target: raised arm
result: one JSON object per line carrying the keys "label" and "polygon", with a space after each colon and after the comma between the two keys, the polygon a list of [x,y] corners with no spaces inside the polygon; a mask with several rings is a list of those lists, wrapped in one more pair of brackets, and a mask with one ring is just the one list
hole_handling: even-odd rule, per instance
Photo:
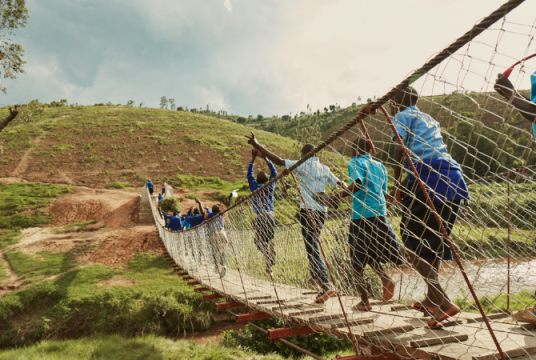
{"label": "raised arm", "polygon": [[199,199],[198,198],[195,200],[198,205],[199,211],[201,215],[204,215],[205,213],[203,209],[202,205]]}
{"label": "raised arm", "polygon": [[247,136],[245,137],[249,139],[248,144],[252,145],[255,149],[259,150],[263,155],[263,156],[267,158],[275,164],[281,166],[285,166],[285,161],[277,155],[272,153],[261,145],[259,143],[255,137],[255,136],[252,131],[250,136],[245,135]]}
{"label": "raised arm", "polygon": [[16,118],[19,112],[18,111],[19,105],[15,105],[14,109],[10,108],[9,109],[9,116],[4,119],[0,124],[0,132],[6,127],[7,127],[10,122]]}
{"label": "raised arm", "polygon": [[256,190],[256,186],[257,184],[254,175],[254,162],[257,155],[255,149],[252,153],[252,159],[249,165],[248,164],[247,177],[246,175],[249,185],[251,191],[252,191]]}
{"label": "raised arm", "polygon": [[520,112],[525,119],[533,123],[536,123],[536,105],[528,99],[521,95],[514,87],[510,80],[503,74],[499,73],[494,87],[497,92],[507,100],[511,102],[514,107]]}
{"label": "raised arm", "polygon": [[279,175],[275,167],[271,161],[265,157],[264,158],[270,170],[270,180],[271,180]]}

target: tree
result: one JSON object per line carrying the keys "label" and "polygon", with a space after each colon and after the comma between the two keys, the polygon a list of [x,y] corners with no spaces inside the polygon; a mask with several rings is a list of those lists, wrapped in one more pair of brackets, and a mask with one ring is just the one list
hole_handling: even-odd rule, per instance
{"label": "tree", "polygon": [[178,106],[180,107],[177,107],[177,111],[184,111],[184,108],[182,106]]}
{"label": "tree", "polygon": [[361,97],[359,96],[358,95],[357,101],[360,102],[361,101]]}
{"label": "tree", "polygon": [[144,103],[145,102],[140,102],[139,107],[143,107]]}
{"label": "tree", "polygon": [[281,120],[285,122],[290,120],[292,118],[288,115],[283,115],[281,118]]}
{"label": "tree", "polygon": [[[14,30],[20,27],[24,27],[28,18],[28,10],[25,6],[25,0],[0,0],[0,56],[1,68],[4,72],[3,78],[8,78],[15,79],[17,73],[24,73],[23,67],[26,62],[22,60],[24,51],[23,47],[19,44],[12,43],[10,37],[14,34]],[[6,91],[4,87],[0,86],[0,89],[5,93]]]}
{"label": "tree", "polygon": [[264,117],[263,116],[259,114],[257,117],[257,122],[260,123],[264,120]]}
{"label": "tree", "polygon": [[162,96],[160,102],[160,108],[164,109],[164,108],[168,109],[167,108],[168,101],[166,96]]}
{"label": "tree", "polygon": [[328,112],[328,108],[326,106],[324,109],[325,114],[326,113]]}
{"label": "tree", "polygon": [[175,99],[171,98],[168,101],[170,105],[170,108],[171,110],[175,110],[176,106],[175,103]]}
{"label": "tree", "polygon": [[373,101],[371,100],[373,99],[369,98],[367,99],[367,103],[369,103]]}
{"label": "tree", "polygon": [[335,111],[336,107],[335,105],[329,105],[329,110],[333,112]]}
{"label": "tree", "polygon": [[356,105],[356,102],[353,102],[351,106],[354,107],[356,107],[357,103]]}
{"label": "tree", "polygon": [[133,101],[135,100],[128,100],[127,105],[128,106],[133,106],[135,102]]}
{"label": "tree", "polygon": [[238,117],[237,120],[238,123],[243,124],[247,122],[247,119],[243,117]]}

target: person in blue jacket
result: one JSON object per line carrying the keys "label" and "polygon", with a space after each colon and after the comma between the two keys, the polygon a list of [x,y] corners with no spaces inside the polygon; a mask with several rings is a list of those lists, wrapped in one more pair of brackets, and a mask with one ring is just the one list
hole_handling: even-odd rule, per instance
{"label": "person in blue jacket", "polygon": [[173,212],[173,216],[169,216],[165,211],[162,212],[165,218],[167,223],[165,227],[171,230],[172,231],[180,231],[182,228],[182,224],[181,219],[178,215],[177,212]]}
{"label": "person in blue jacket", "polygon": [[153,195],[154,189],[154,185],[150,179],[149,179],[146,184],[147,187],[149,191],[150,195]]}
{"label": "person in blue jacket", "polygon": [[[265,258],[266,264],[266,276],[272,279],[272,268],[275,264],[275,258],[274,231],[275,227],[274,206],[274,192],[276,185],[276,181],[268,187],[264,189],[253,197],[252,202],[253,211],[256,215],[254,221],[255,237],[254,242],[258,250],[262,253]],[[272,162],[267,159],[264,155],[254,148],[252,151],[252,158],[247,170],[247,178],[251,192],[255,191],[264,185],[269,181],[277,177],[278,173]],[[254,172],[254,166],[255,160],[258,155],[264,158],[270,170],[270,179],[265,172],[259,172],[255,179]]]}
{"label": "person in blue jacket", "polygon": [[162,194],[158,194],[158,202],[160,203],[161,202],[163,198]]}

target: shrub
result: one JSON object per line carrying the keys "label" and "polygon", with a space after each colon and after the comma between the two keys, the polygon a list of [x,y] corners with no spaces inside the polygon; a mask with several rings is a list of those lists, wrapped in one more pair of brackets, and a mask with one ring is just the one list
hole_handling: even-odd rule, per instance
{"label": "shrub", "polygon": [[178,199],[169,197],[164,199],[160,202],[160,206],[163,211],[168,212],[179,212],[180,210],[180,202]]}
{"label": "shrub", "polygon": [[121,189],[131,187],[133,187],[133,185],[129,183],[123,182],[114,182],[112,183],[107,185],[107,188],[110,189]]}

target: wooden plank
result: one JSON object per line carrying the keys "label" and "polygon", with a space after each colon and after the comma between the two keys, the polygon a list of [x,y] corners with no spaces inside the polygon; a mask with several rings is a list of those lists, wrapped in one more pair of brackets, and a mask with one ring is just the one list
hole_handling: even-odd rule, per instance
{"label": "wooden plank", "polygon": [[403,326],[393,327],[389,328],[380,330],[364,331],[362,335],[366,337],[375,337],[393,333],[410,331],[415,329],[415,325],[407,325]]}
{"label": "wooden plank", "polygon": [[[505,318],[509,317],[510,316],[506,313],[499,313],[495,314],[491,314],[487,315],[487,317],[489,320],[493,320]],[[484,320],[484,318],[480,316],[475,318],[467,319],[467,322],[470,323],[483,322]]]}
{"label": "wooden plank", "polygon": [[454,342],[466,341],[469,338],[467,334],[462,334],[458,335],[453,335],[427,339],[412,341],[410,342],[410,346],[414,348],[426,347],[438,344],[444,344]]}
{"label": "wooden plank", "polygon": [[260,296],[248,297],[248,300],[256,300],[269,299],[273,297],[270,295],[266,295],[264,296]]}
{"label": "wooden plank", "polygon": [[321,308],[318,308],[314,309],[309,309],[292,312],[284,315],[291,316],[296,316],[300,315],[311,314],[315,313],[324,312],[325,310]]}
{"label": "wooden plank", "polygon": [[330,320],[323,322],[316,322],[315,325],[319,326],[325,329],[335,329],[347,326],[349,323],[350,325],[351,326],[355,326],[369,324],[375,321],[372,319],[349,320],[348,323],[344,318],[340,319],[336,319]]}
{"label": "wooden plank", "polygon": [[287,300],[267,300],[263,301],[258,301],[254,303],[257,305],[263,305],[272,304],[283,303]]}
{"label": "wooden plank", "polygon": [[[536,347],[523,347],[521,348],[503,351],[506,357],[512,358],[519,357],[536,353]],[[493,352],[486,354],[472,357],[473,360],[498,360],[503,359],[498,352]]]}

